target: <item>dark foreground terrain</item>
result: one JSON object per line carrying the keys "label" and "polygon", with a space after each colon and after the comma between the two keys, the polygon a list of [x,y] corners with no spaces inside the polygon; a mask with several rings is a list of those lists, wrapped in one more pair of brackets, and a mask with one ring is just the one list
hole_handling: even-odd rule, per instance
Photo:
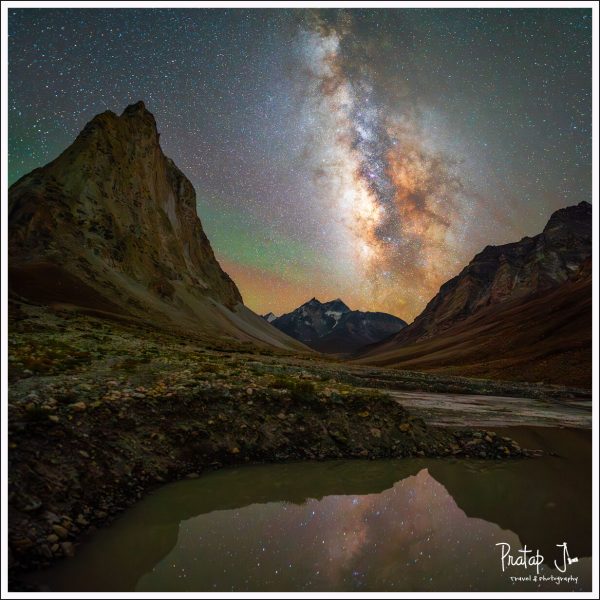
{"label": "dark foreground terrain", "polygon": [[305,459],[419,457],[455,456],[482,459],[516,458],[534,454],[507,437],[458,417],[452,423],[428,424],[430,414],[413,400],[411,410],[404,408],[402,395],[419,392],[425,401],[433,394],[476,394],[503,402],[501,397],[535,398],[536,406],[572,406],[576,412],[588,393],[577,389],[441,377],[403,371],[342,364],[315,354],[295,355],[257,348],[234,341],[208,342],[70,312],[15,303],[10,310],[9,487],[9,523],[10,561],[13,580],[19,582],[19,573],[75,553],[79,539],[161,484],[229,465]]}

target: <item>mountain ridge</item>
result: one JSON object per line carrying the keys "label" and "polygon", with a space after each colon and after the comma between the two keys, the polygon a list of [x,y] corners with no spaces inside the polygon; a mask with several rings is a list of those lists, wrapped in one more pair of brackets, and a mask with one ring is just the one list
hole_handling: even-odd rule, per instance
{"label": "mountain ridge", "polygon": [[350,353],[365,345],[382,339],[406,326],[406,322],[399,318],[386,313],[363,311],[353,311],[339,298],[323,303],[314,297],[292,311],[272,319],[271,323],[285,333],[318,351],[329,353]]}
{"label": "mountain ridge", "polygon": [[185,175],[162,151],[155,119],[142,101],[127,106],[120,116],[108,110],[91,119],[72,143],[53,161],[21,177],[9,190],[9,223],[10,289],[13,296],[44,303],[83,308],[100,314],[140,320],[154,325],[298,349],[299,345],[270,326],[244,306],[242,297],[236,285],[219,264],[197,214],[195,189]]}
{"label": "mountain ridge", "polygon": [[590,203],[583,202],[577,205],[558,210],[550,217],[542,233],[510,244],[486,247],[455,277],[445,283],[420,315],[405,329],[359,351],[353,356],[356,362],[448,374],[572,385],[589,388],[591,384],[592,214]]}
{"label": "mountain ridge", "polygon": [[563,208],[553,213],[541,233],[532,237],[525,237],[518,241],[497,246],[487,246],[475,256],[460,273],[442,285],[439,291],[410,325],[395,338],[399,341],[411,341],[428,338],[450,327],[484,307],[519,297],[524,297],[534,292],[547,290],[567,281],[592,252],[591,205],[584,201],[576,205]]}

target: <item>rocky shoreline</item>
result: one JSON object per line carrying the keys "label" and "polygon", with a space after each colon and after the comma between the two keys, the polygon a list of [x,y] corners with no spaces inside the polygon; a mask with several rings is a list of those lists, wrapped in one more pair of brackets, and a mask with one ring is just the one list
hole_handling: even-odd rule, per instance
{"label": "rocky shoreline", "polygon": [[437,457],[512,458],[532,455],[508,438],[485,431],[455,430],[428,427],[421,419],[413,418],[402,406],[385,394],[360,391],[340,394],[326,388],[317,392],[312,383],[300,381],[270,388],[248,387],[216,390],[202,381],[161,395],[140,387],[123,397],[87,403],[73,398],[43,398],[32,392],[26,401],[10,405],[9,500],[9,533],[11,574],[45,566],[60,557],[73,555],[81,538],[104,524],[155,486],[185,477],[197,477],[204,471],[245,463],[342,458],[377,458],[419,456]]}

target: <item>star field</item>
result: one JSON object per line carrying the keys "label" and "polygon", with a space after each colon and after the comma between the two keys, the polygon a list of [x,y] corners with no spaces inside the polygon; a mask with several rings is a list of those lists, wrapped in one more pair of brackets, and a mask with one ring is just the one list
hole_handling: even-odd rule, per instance
{"label": "star field", "polygon": [[199,215],[220,263],[237,283],[248,306],[259,312],[285,313],[313,296],[325,301],[339,296],[353,309],[388,311],[410,321],[439,288],[487,244],[507,243],[540,232],[553,210],[591,198],[591,9],[386,9],[358,10],[116,9],[13,9],[9,11],[9,183],[58,156],[95,114],[107,110],[119,111],[141,98],[156,117],[164,150],[191,180],[197,190]]}

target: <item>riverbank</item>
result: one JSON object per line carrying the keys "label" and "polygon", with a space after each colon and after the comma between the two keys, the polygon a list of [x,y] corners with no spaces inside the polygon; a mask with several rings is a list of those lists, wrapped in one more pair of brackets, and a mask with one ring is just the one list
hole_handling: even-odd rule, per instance
{"label": "riverbank", "polygon": [[592,429],[592,399],[563,399],[549,398],[537,399],[486,395],[449,393],[445,394],[424,392],[390,391],[389,394],[413,414],[421,418],[430,425],[444,427],[457,427],[490,428],[496,430],[500,428],[513,428],[525,425],[529,426],[550,428],[565,427],[587,430]]}
{"label": "riverbank", "polygon": [[233,386],[225,391],[193,377],[176,391],[159,393],[161,388],[137,388],[125,398],[112,399],[109,394],[90,403],[70,396],[38,394],[39,402],[30,394],[26,404],[11,405],[9,466],[11,476],[9,533],[12,567],[22,569],[42,566],[59,557],[72,555],[82,534],[105,523],[156,485],[229,465],[294,460],[320,460],[336,458],[377,458],[419,456],[458,456],[484,458],[513,458],[528,454],[517,443],[492,432],[430,428],[385,394],[363,391],[336,393],[306,381],[284,382],[273,379],[273,388]]}
{"label": "riverbank", "polygon": [[[388,390],[423,388],[431,391],[499,393],[503,384],[481,381],[429,379],[422,374],[353,368],[315,356],[299,357],[236,345],[227,340],[209,343],[116,324],[80,315],[63,315],[33,308],[28,318],[11,322],[10,350],[9,445],[9,532],[11,573],[37,568],[74,553],[81,537],[103,525],[150,490],[166,482],[199,475],[228,465],[342,458],[436,457],[448,456],[492,459],[520,457],[529,454],[507,436],[496,435],[487,427],[431,427],[429,421],[388,394]],[[563,396],[575,400],[582,394],[576,390],[562,390]],[[557,396],[562,391],[551,386],[545,393]]]}

